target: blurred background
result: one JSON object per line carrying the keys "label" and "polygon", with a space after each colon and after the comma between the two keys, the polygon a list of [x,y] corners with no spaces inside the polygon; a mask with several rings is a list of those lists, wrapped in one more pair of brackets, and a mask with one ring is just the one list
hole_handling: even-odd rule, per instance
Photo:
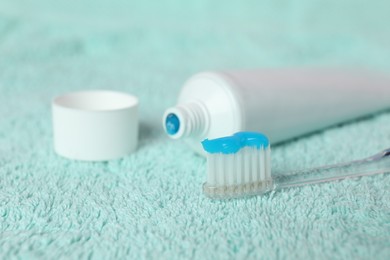
{"label": "blurred background", "polygon": [[[389,20],[390,2],[385,0],[324,1],[320,0],[228,1],[216,0],[176,1],[80,0],[1,0],[0,5],[0,85],[2,105],[8,92],[49,97],[65,91],[80,89],[99,88],[124,90],[140,96],[144,117],[161,116],[161,110],[175,103],[177,93],[186,79],[196,72],[213,69],[231,69],[307,65],[322,66],[361,66],[387,70],[390,66],[390,37]],[[0,111],[10,110],[8,107],[1,107]]]}

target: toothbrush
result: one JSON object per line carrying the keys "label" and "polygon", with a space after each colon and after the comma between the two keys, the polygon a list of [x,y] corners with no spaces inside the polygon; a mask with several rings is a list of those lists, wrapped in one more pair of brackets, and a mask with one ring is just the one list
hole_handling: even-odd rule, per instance
{"label": "toothbrush", "polygon": [[339,180],[347,178],[373,175],[378,174],[390,173],[390,148],[370,157],[364,159],[288,173],[282,176],[271,176],[270,154],[271,152],[270,144],[266,136],[262,134],[253,132],[240,132],[231,136],[211,140],[207,139],[202,142],[203,147],[207,154],[207,180],[203,186],[203,190],[206,196],[217,199],[232,198],[263,194],[274,190],[278,190],[306,185]]}

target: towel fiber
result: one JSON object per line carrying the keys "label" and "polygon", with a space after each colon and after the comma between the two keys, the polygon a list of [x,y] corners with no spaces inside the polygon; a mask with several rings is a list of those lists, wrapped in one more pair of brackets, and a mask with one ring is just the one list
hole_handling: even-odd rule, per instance
{"label": "towel fiber", "polygon": [[[390,32],[388,28],[389,1],[332,1],[309,0],[287,1],[218,1],[195,0],[188,1],[62,0],[0,0],[0,259],[114,259],[181,259],[185,258],[208,259],[331,259],[390,259],[390,175],[381,175],[287,190],[262,196],[230,201],[212,201],[202,195],[201,186],[205,180],[206,160],[194,154],[183,142],[168,140],[161,126],[162,111],[174,103],[183,82],[194,73],[204,70],[308,65],[347,66],[363,66],[385,71],[390,69]],[[141,118],[140,143],[138,151],[119,160],[100,163],[72,162],[53,153],[50,102],[55,95],[81,89],[108,89],[129,92],[139,97]],[[390,147],[390,112],[383,113],[335,127],[274,147],[272,164],[275,173],[362,158]]]}

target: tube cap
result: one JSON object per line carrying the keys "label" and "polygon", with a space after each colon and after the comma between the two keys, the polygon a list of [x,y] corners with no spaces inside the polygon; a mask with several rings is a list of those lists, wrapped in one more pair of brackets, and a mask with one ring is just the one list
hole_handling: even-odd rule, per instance
{"label": "tube cap", "polygon": [[65,94],[54,99],[52,103],[53,128],[54,136],[54,148],[57,154],[71,159],[89,161],[105,161],[119,158],[136,150],[138,139],[138,101],[137,97],[124,93],[112,91],[100,90],[94,90],[90,91],[82,91]]}

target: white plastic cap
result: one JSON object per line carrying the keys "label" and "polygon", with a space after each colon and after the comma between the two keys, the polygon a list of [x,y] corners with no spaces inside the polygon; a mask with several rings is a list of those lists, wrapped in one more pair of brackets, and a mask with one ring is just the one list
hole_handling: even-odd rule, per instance
{"label": "white plastic cap", "polygon": [[91,91],[83,91],[66,94],[55,98],[52,103],[54,142],[54,150],[60,155],[71,159],[89,161],[104,161],[119,158],[136,150],[138,139],[138,99],[134,96],[124,93],[101,90],[95,90]]}

